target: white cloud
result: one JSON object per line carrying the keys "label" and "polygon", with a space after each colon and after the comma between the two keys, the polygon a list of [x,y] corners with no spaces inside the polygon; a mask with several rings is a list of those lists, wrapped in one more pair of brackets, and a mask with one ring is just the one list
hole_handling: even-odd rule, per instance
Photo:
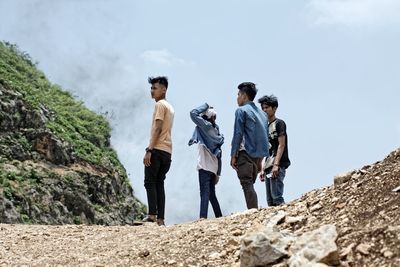
{"label": "white cloud", "polygon": [[143,52],[140,57],[145,61],[149,63],[153,63],[154,64],[167,66],[182,65],[192,65],[193,63],[177,57],[171,53],[171,52],[166,49],[163,49],[159,50],[148,50]]}
{"label": "white cloud", "polygon": [[309,0],[308,7],[314,23],[318,25],[334,25],[357,26],[378,26],[397,23],[400,23],[400,0]]}

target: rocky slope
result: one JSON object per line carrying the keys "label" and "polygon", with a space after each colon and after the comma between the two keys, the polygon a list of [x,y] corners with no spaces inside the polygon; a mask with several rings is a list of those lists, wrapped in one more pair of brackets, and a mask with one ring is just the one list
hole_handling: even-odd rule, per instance
{"label": "rocky slope", "polygon": [[335,177],[334,185],[314,190],[283,206],[247,211],[220,218],[164,227],[148,224],[141,226],[41,226],[19,225],[0,225],[0,266],[20,265],[42,266],[46,265],[79,266],[317,266],[400,266],[400,214],[399,210],[400,198],[400,149],[397,149],[380,162]]}
{"label": "rocky slope", "polygon": [[85,108],[83,104],[56,85],[50,83],[32,62],[28,55],[19,51],[15,46],[0,42],[0,223],[11,223],[70,224],[74,223],[116,225],[123,224],[132,224],[135,219],[142,216],[145,207],[135,198],[125,170],[119,162],[116,153],[110,146],[110,126],[104,118]]}

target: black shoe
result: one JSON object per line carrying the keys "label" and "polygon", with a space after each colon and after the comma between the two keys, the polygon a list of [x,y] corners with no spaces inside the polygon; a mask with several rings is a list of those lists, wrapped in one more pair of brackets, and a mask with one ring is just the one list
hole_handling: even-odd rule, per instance
{"label": "black shoe", "polygon": [[165,226],[165,224],[164,219],[157,219],[157,224],[160,226]]}
{"label": "black shoe", "polygon": [[141,221],[144,222],[156,222],[156,216],[154,215],[148,215]]}

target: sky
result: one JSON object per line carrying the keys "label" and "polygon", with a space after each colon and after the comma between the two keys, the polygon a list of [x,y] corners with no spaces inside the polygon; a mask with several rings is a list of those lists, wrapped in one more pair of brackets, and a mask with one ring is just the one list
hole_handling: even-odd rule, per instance
{"label": "sky", "polygon": [[[103,0],[0,0],[0,40],[15,43],[35,60],[51,82],[61,85],[92,110],[106,115],[112,126],[112,143],[127,171],[136,196],[146,204],[146,195],[143,183],[143,163],[144,149],[148,145],[154,102],[150,96],[149,76],[165,75],[169,77],[167,100],[175,107],[172,165],[166,179],[166,224],[172,224],[195,220],[199,217],[200,196],[197,170],[197,148],[186,145],[195,127],[189,116],[190,110],[206,102],[215,107],[219,126],[225,137],[222,174],[216,190],[224,216],[246,210],[246,205],[239,181],[229,162],[238,84],[245,81],[253,81],[259,89],[256,99],[266,94],[275,94],[279,101],[277,116],[287,123],[289,155],[292,163],[285,177],[285,201],[290,201],[313,189],[331,185],[335,175],[353,170],[383,159],[389,153],[400,146],[400,52],[400,0],[223,0],[219,1]],[[260,207],[266,207],[265,185],[258,180],[255,185]],[[209,217],[214,217],[210,204]]]}

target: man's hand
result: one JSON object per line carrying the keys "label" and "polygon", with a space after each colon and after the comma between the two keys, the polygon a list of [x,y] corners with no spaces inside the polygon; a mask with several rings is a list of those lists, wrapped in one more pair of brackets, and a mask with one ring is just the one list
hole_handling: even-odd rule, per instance
{"label": "man's hand", "polygon": [[265,178],[266,176],[264,171],[261,171],[259,177],[261,182],[264,182],[265,180]]}
{"label": "man's hand", "polygon": [[231,159],[231,163],[230,163],[233,169],[237,171],[238,171],[237,166],[237,158],[236,156],[232,156]]}
{"label": "man's hand", "polygon": [[260,173],[262,170],[262,164],[263,158],[257,158],[256,164],[257,166],[257,173]]}
{"label": "man's hand", "polygon": [[216,185],[219,181],[219,175],[215,175],[214,178],[214,184]]}
{"label": "man's hand", "polygon": [[143,164],[147,167],[149,167],[151,164],[151,157],[152,153],[150,152],[146,152],[143,159]]}
{"label": "man's hand", "polygon": [[279,166],[275,165],[274,165],[272,169],[272,176],[273,178],[278,177],[279,173]]}

